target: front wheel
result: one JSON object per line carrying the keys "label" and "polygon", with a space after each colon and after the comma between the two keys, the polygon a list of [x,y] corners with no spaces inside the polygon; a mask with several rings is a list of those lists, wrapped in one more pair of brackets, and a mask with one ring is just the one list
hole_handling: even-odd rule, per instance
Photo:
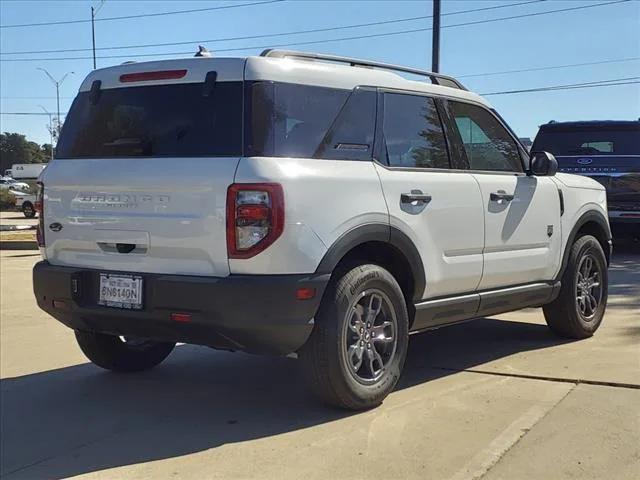
{"label": "front wheel", "polygon": [[109,335],[82,331],[75,331],[77,342],[83,352],[91,362],[102,368],[118,372],[134,372],[148,370],[159,364],[170,354],[174,347],[175,343],[165,343],[142,339]]}
{"label": "front wheel", "polygon": [[604,316],[608,295],[608,277],[606,257],[600,244],[594,236],[586,235],[579,238],[571,248],[566,269],[561,280],[561,289],[557,298],[551,303],[543,307],[545,318],[550,328],[557,334],[563,337],[578,339],[586,338],[592,336],[599,327]]}
{"label": "front wheel", "polygon": [[300,359],[311,387],[326,403],[343,408],[355,410],[367,409],[379,405],[397,384],[406,358],[408,343],[408,313],[403,293],[395,278],[385,269],[377,265],[363,264],[337,274],[330,284],[321,304],[311,336],[300,352]]}

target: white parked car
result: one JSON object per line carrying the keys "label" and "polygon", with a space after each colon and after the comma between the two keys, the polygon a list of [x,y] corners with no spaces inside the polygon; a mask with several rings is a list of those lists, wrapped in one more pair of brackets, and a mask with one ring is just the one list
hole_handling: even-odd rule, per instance
{"label": "white parked car", "polygon": [[36,210],[35,206],[36,202],[36,195],[15,190],[9,190],[14,196],[16,200],[16,207],[20,209],[23,213],[26,218],[34,218],[36,215]]}
{"label": "white parked car", "polygon": [[[564,337],[589,338],[601,324],[607,301],[607,275],[611,246],[604,187],[589,178],[557,173],[557,160],[545,152],[528,153],[489,103],[448,76],[356,59],[285,51],[269,51],[249,58],[193,58],[121,65],[93,71],[84,81],[64,124],[56,156],[41,177],[42,209],[38,238],[44,259],[34,267],[34,288],[38,306],[75,331],[79,346],[93,363],[116,372],[150,369],[168,356],[177,341],[272,355],[297,354],[313,389],[328,403],[355,410],[377,405],[393,390],[402,372],[410,333],[527,307],[542,307],[551,330]],[[428,82],[406,80],[401,73],[422,74]]]}
{"label": "white parked car", "polygon": [[0,189],[7,189],[23,191],[28,192],[31,187],[26,183],[17,181],[12,178],[8,177],[0,177]]}

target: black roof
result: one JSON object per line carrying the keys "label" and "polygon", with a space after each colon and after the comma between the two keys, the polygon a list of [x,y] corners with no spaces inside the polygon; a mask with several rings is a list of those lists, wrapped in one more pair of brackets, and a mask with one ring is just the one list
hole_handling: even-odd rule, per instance
{"label": "black roof", "polygon": [[558,130],[587,129],[589,130],[594,129],[630,129],[634,130],[640,128],[640,119],[636,120],[600,120],[578,121],[574,121],[558,122],[553,120],[546,124],[540,125],[540,130]]}

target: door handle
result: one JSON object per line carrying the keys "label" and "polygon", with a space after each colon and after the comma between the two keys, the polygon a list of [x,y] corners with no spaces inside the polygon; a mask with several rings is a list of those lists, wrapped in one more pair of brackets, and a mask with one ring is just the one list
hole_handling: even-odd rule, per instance
{"label": "door handle", "polygon": [[502,201],[506,202],[510,202],[514,199],[514,195],[510,194],[508,194],[504,191],[500,190],[497,192],[492,192],[490,195],[490,199],[491,201],[501,203]]}
{"label": "door handle", "polygon": [[401,203],[406,204],[411,204],[415,202],[417,204],[424,204],[428,203],[432,200],[431,196],[427,194],[423,194],[421,190],[412,190],[411,193],[401,193]]}

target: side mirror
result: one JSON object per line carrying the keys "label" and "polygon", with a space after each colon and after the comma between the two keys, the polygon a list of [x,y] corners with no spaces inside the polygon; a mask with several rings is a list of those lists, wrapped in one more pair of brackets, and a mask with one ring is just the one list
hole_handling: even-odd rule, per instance
{"label": "side mirror", "polygon": [[554,155],[545,151],[541,151],[539,152],[532,152],[530,158],[531,158],[530,167],[530,174],[538,176],[553,176],[557,173],[558,167],[558,163]]}

